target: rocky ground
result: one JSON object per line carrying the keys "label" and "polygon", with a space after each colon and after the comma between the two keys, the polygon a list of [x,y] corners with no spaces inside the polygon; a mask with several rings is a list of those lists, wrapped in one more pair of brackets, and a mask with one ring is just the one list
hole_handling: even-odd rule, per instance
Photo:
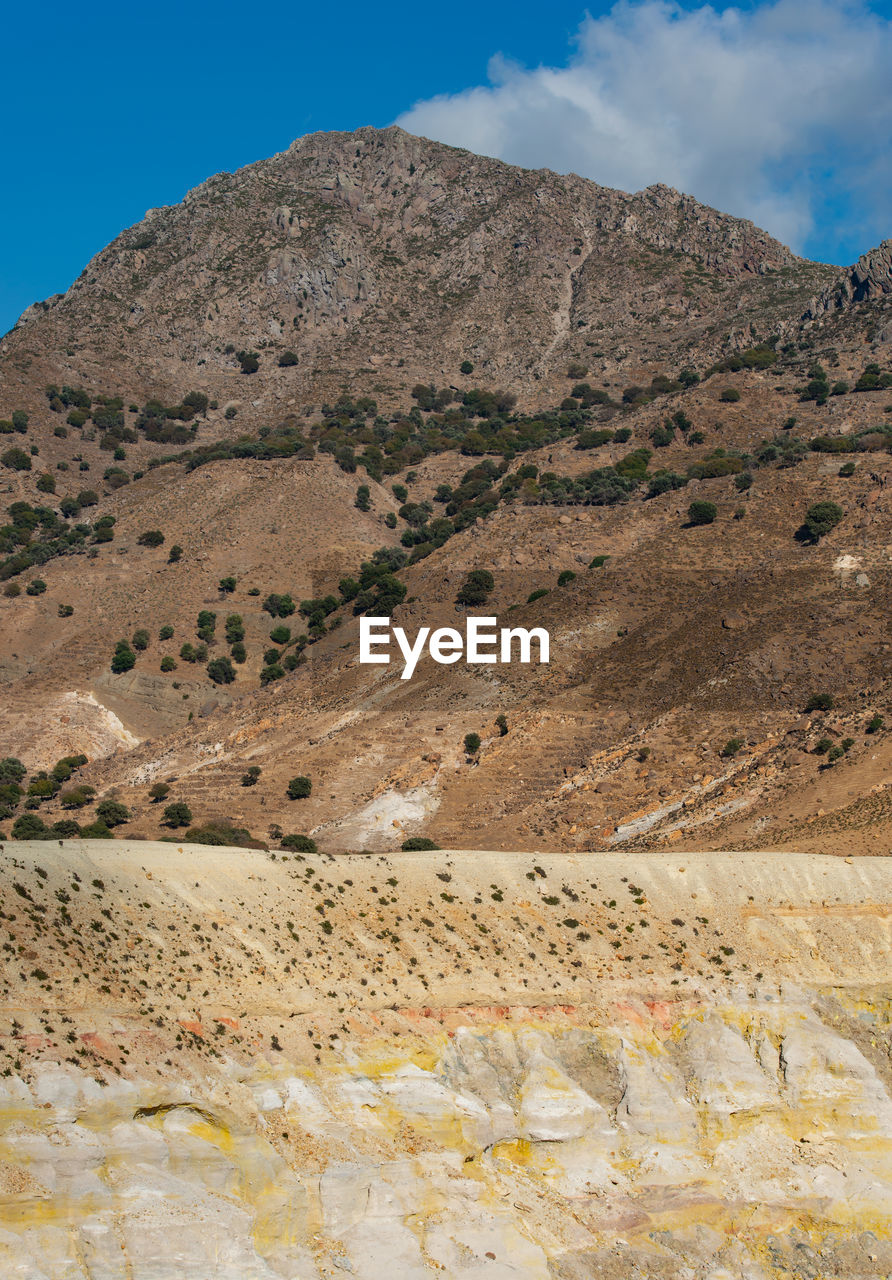
{"label": "rocky ground", "polygon": [[6,844],[0,869],[5,933],[0,1081],[4,1123],[0,1146],[0,1251],[7,1275],[167,1280],[187,1274],[235,1280],[351,1275],[699,1278],[876,1277],[891,1272],[892,1097],[888,862],[777,854],[573,855],[460,852],[329,857],[141,843]]}

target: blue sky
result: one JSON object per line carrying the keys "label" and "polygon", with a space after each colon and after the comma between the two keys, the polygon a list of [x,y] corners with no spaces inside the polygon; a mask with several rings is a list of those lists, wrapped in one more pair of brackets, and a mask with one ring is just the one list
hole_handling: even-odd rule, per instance
{"label": "blue sky", "polygon": [[892,233],[892,5],[802,0],[711,7],[646,0],[610,5],[457,0],[440,8],[406,4],[272,7],[161,1],[148,7],[106,3],[15,5],[4,21],[4,188],[0,201],[0,334],[32,302],[68,287],[92,254],[151,207],[171,203],[212,173],[235,168],[284,148],[304,132],[391,123],[523,164],[567,170],[631,190],[662,180],[730,212],[751,217],[808,256],[843,263]]}

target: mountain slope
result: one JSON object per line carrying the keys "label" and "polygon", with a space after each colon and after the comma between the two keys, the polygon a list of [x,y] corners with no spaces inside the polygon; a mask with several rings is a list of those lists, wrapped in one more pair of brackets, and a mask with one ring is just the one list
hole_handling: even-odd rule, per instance
{"label": "mountain slope", "polygon": [[[601,372],[653,361],[683,363],[693,353],[712,356],[730,340],[744,346],[772,332],[781,316],[798,312],[833,276],[832,269],[804,262],[750,223],[712,210],[661,185],[630,196],[579,178],[516,168],[390,129],[309,135],[276,157],[208,180],[176,206],[152,211],[95,257],[67,293],[31,308],[0,345],[0,356],[50,382],[122,385],[171,398],[196,385],[218,399],[237,398],[264,412],[289,403],[314,403],[361,384],[380,398],[428,378],[455,382],[460,361],[470,359],[488,385],[508,385],[527,394],[549,391],[569,360],[580,359]],[[242,377],[235,353],[250,349],[261,355],[258,375]],[[277,359],[292,350],[298,363],[280,371]]]}

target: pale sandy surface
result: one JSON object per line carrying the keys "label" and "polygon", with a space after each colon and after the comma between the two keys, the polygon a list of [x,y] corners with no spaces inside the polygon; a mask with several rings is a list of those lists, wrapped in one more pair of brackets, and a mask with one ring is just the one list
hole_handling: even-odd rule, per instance
{"label": "pale sandy surface", "polygon": [[150,842],[6,843],[0,859],[3,996],[0,1018],[0,1272],[5,1275],[173,1280],[185,1275],[235,1280],[322,1276],[661,1277],[671,1280],[816,1276],[874,1277],[892,1272],[892,1120],[890,911],[892,871],[888,858],[854,860],[790,854],[568,855],[462,852],[304,857]]}

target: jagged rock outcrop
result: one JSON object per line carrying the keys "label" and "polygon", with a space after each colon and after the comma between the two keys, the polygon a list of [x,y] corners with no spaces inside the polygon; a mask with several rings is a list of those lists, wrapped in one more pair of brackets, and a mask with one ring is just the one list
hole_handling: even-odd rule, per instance
{"label": "jagged rock outcrop", "polygon": [[814,319],[826,313],[845,309],[854,303],[876,300],[892,294],[892,239],[888,239],[861,256],[855,265],[847,269],[815,299],[810,304],[806,313],[807,318]]}

